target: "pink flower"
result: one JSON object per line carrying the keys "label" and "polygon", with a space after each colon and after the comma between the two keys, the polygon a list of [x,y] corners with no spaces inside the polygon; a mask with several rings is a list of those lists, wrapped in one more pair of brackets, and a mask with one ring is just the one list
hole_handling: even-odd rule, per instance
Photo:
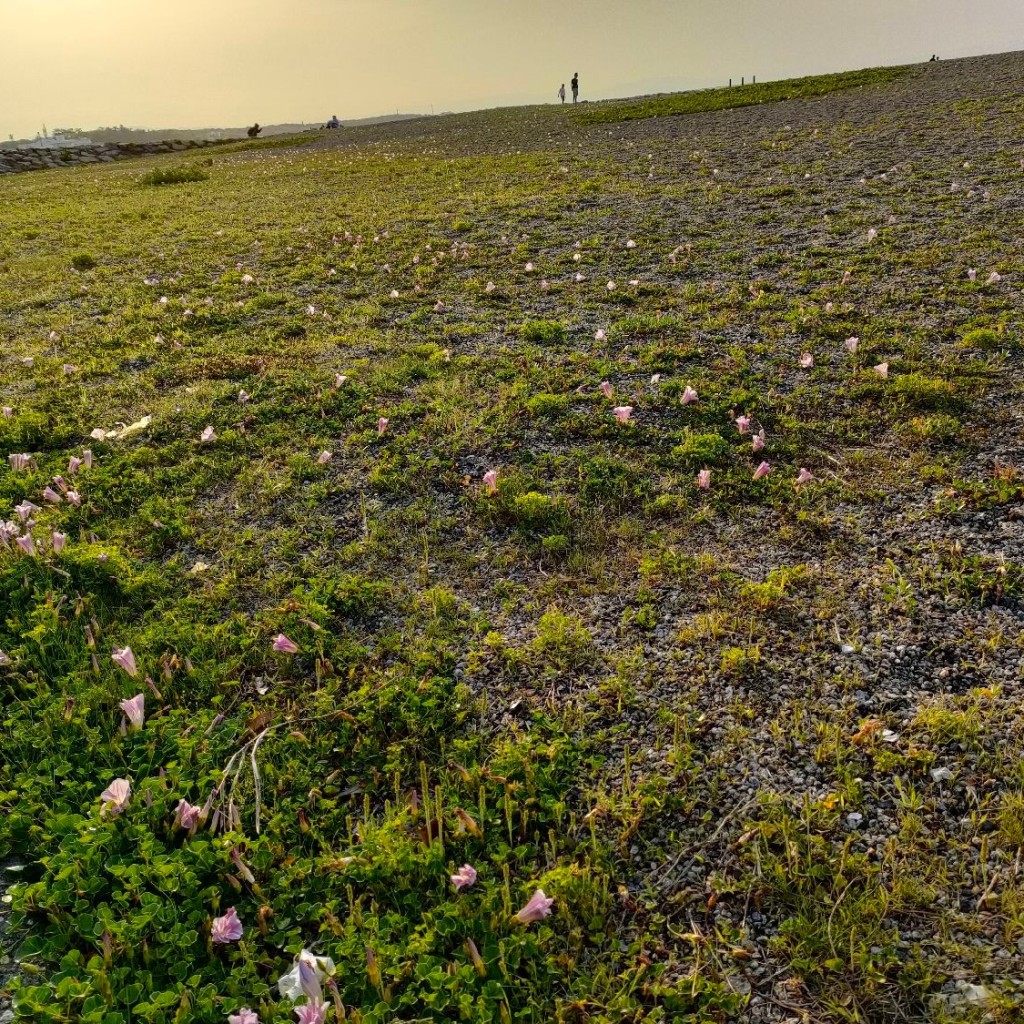
{"label": "pink flower", "polygon": [[1001,275],[997,272],[993,271],[989,276],[987,280],[987,284],[994,284],[999,283],[1002,279]]}
{"label": "pink flower", "polygon": [[46,500],[54,504],[61,503],[63,499],[60,494],[59,494],[50,487],[46,487],[42,493],[42,497]]}
{"label": "pink flower", "polygon": [[19,547],[26,555],[35,556],[36,550],[34,539],[31,533],[16,538],[16,542]]}
{"label": "pink flower", "polygon": [[614,408],[613,411],[617,421],[621,424],[629,422],[634,408],[630,406],[620,406]]}
{"label": "pink flower", "polygon": [[489,493],[495,493],[497,489],[498,471],[495,469],[491,469],[484,474],[483,481],[488,490]]}
{"label": "pink flower", "polygon": [[384,434],[389,424],[389,419],[385,417],[379,417],[377,424],[378,434],[379,436]]}
{"label": "pink flower", "polygon": [[832,313],[834,310],[834,304],[831,300],[825,304],[824,309],[826,313]]}
{"label": "pink flower", "polygon": [[810,482],[814,480],[814,478],[810,471],[801,466],[795,483],[799,486]]}
{"label": "pink flower", "polygon": [[79,494],[76,490],[69,490],[66,495],[67,500],[72,506],[79,507],[81,504],[81,498]]}
{"label": "pink flower", "polygon": [[242,283],[246,284],[250,284],[254,282],[254,277],[249,274],[245,274],[242,278]]}
{"label": "pink flower", "polygon": [[546,896],[542,889],[537,889],[528,902],[514,915],[514,919],[524,924],[530,924],[541,920],[550,915],[554,899]]}
{"label": "pink flower", "polygon": [[140,693],[132,698],[120,701],[119,705],[129,722],[132,730],[138,730],[142,728],[144,721],[144,707],[145,701],[144,694]]}
{"label": "pink flower", "polygon": [[698,401],[698,394],[696,390],[689,386],[686,386],[681,397],[681,403],[685,405]]}
{"label": "pink flower", "polygon": [[842,279],[842,284],[845,285],[849,283],[852,278],[852,270],[846,270]]}
{"label": "pink flower", "polygon": [[766,441],[765,435],[763,429],[758,434],[753,436],[752,441],[752,446],[754,451],[757,452],[761,451],[765,445]]}
{"label": "pink flower", "polygon": [[803,353],[800,358],[800,364],[802,368],[808,369],[814,367],[814,356],[810,353]]}
{"label": "pink flower", "polygon": [[771,471],[771,467],[769,463],[765,461],[762,461],[754,472],[753,479],[757,480],[767,476]]}
{"label": "pink flower", "polygon": [[7,406],[2,406],[2,412],[4,419],[9,419],[13,417],[14,413],[13,407]]}
{"label": "pink flower", "polygon": [[452,882],[456,890],[461,892],[465,888],[471,887],[477,879],[477,870],[468,864],[464,864],[458,870],[456,874],[450,876]]}
{"label": "pink flower", "polygon": [[749,430],[751,421],[749,417],[744,415],[740,415],[735,419],[735,423],[740,434],[746,434]]}
{"label": "pink flower", "polygon": [[134,654],[130,647],[126,647],[122,649],[113,648],[112,656],[112,660],[128,674],[133,678],[137,676],[138,672],[137,666]]}
{"label": "pink flower", "polygon": [[533,272],[534,266],[532,262],[527,262],[524,269],[528,273]]}
{"label": "pink flower", "polygon": [[580,272],[577,272],[574,277],[574,279],[578,284],[586,280],[585,275]]}
{"label": "pink flower", "polygon": [[243,934],[243,927],[234,907],[228,909],[223,916],[214,918],[211,927],[211,938],[214,943],[225,944],[239,940]]}
{"label": "pink flower", "polygon": [[608,280],[606,287],[607,291],[611,292],[616,289],[616,283],[612,280]]}
{"label": "pink flower", "polygon": [[320,465],[324,465],[331,461],[332,456],[331,452],[326,450],[321,452],[317,459],[317,463]]}
{"label": "pink flower", "polygon": [[282,632],[274,640],[272,646],[274,651],[289,654],[295,654],[299,652],[299,647]]}
{"label": "pink flower", "polygon": [[488,281],[485,287],[485,292],[489,294],[494,291],[496,287],[493,281]]}
{"label": "pink flower", "polygon": [[27,500],[14,507],[14,511],[22,522],[26,522],[35,510],[37,512],[39,507]]}
{"label": "pink flower", "polygon": [[299,1024],[325,1024],[326,1016],[328,1008],[326,1003],[322,1003],[308,1002],[294,1009]]}
{"label": "pink flower", "polygon": [[630,239],[626,241],[626,249],[634,249],[637,247],[637,243],[634,240]]}
{"label": "pink flower", "polygon": [[397,289],[392,289],[390,293],[390,298],[395,299],[399,298],[400,294]]}
{"label": "pink flower", "polygon": [[32,459],[30,455],[26,453],[14,453],[9,455],[9,461],[11,468],[15,471],[23,471],[31,467]]}
{"label": "pink flower", "polygon": [[51,540],[54,553],[60,553],[63,549],[67,540],[67,535],[54,530],[51,535]]}
{"label": "pink flower", "polygon": [[595,340],[599,342],[603,342],[607,340],[607,336],[605,331],[602,329],[597,330],[594,336]]}
{"label": "pink flower", "polygon": [[603,381],[600,386],[603,394],[606,398],[611,399],[613,395],[613,386],[607,381]]}
{"label": "pink flower", "polygon": [[873,367],[874,371],[883,379],[887,379],[888,375],[888,362],[882,362]]}
{"label": "pink flower", "polygon": [[703,469],[698,472],[697,479],[697,486],[703,490],[709,490],[711,483],[711,469]]}
{"label": "pink flower", "polygon": [[208,442],[216,439],[215,431],[212,425],[208,425],[203,431],[200,438],[201,442]]}
{"label": "pink flower", "polygon": [[131,785],[126,779],[117,778],[101,793],[101,817],[115,817],[122,813],[127,807],[131,796]]}
{"label": "pink flower", "polygon": [[968,279],[973,282],[976,281],[977,273],[976,269],[971,268],[967,272]]}
{"label": "pink flower", "polygon": [[182,799],[177,804],[175,815],[175,824],[177,827],[193,833],[199,822],[202,812],[202,808],[198,806],[189,804],[186,800]]}
{"label": "pink flower", "polygon": [[339,389],[346,383],[348,379],[347,375],[343,374],[336,374],[334,384],[335,389]]}
{"label": "pink flower", "polygon": [[69,461],[68,472],[72,475],[77,474],[82,464],[81,460],[79,458],[72,456]]}
{"label": "pink flower", "polygon": [[93,453],[90,449],[85,449],[82,454],[81,463],[87,469],[91,469],[93,465]]}
{"label": "pink flower", "polygon": [[845,340],[844,344],[849,353],[853,354],[856,353],[859,343],[859,338],[856,336],[851,336]]}
{"label": "pink flower", "polygon": [[550,289],[550,283],[545,279],[541,281],[540,286],[541,290],[546,291]]}
{"label": "pink flower", "polygon": [[434,305],[434,311],[438,313],[442,313],[446,309],[444,302],[440,300]]}
{"label": "pink flower", "polygon": [[875,228],[870,228],[867,233],[867,241],[870,242],[874,240],[877,236],[878,232]]}
{"label": "pink flower", "polygon": [[230,1014],[228,1017],[228,1024],[260,1024],[259,1018],[256,1012],[243,1006],[236,1014]]}

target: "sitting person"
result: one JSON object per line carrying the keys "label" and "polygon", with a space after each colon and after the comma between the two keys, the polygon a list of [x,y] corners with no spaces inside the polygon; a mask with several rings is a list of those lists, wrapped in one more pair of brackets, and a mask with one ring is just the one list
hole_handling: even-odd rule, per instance
{"label": "sitting person", "polygon": [[329,129],[335,129],[341,127],[341,123],[336,115],[332,115],[331,119],[327,122],[326,127]]}
{"label": "sitting person", "polygon": [[261,133],[262,129],[257,121],[252,127],[247,129],[247,136],[252,139],[257,137]]}

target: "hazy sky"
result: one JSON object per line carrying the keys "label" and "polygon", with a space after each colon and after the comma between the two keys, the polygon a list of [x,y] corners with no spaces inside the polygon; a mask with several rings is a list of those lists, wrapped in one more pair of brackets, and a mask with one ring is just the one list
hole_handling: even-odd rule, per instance
{"label": "hazy sky", "polygon": [[934,52],[946,57],[1024,48],[1024,4],[1019,0],[0,0],[0,138],[33,136],[42,125],[86,128],[111,124],[188,127],[323,120],[336,112],[342,119],[395,111],[423,112],[552,101],[559,84],[580,71],[583,97],[594,98],[718,84],[743,75],[764,79],[926,59]]}

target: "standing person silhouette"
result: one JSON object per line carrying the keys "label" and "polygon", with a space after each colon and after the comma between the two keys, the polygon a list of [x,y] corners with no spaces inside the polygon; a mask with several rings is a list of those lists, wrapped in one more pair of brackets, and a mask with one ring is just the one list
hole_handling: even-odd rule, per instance
{"label": "standing person silhouette", "polygon": [[575,72],[571,80],[571,88],[574,106],[578,102],[579,83],[578,72]]}
{"label": "standing person silhouette", "polygon": [[565,85],[566,84],[562,83],[558,92],[558,96],[562,104],[564,104],[566,100],[566,90]]}

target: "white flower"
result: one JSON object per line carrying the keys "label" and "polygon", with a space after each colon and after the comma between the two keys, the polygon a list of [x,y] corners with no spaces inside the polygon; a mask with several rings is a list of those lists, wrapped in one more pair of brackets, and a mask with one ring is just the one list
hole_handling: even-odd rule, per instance
{"label": "white flower", "polygon": [[290,970],[278,978],[277,984],[279,992],[282,997],[295,1002],[305,997],[300,977],[300,961],[304,961],[307,966],[311,967],[319,983],[326,978],[335,974],[335,964],[331,958],[317,955],[308,950],[303,949]]}

